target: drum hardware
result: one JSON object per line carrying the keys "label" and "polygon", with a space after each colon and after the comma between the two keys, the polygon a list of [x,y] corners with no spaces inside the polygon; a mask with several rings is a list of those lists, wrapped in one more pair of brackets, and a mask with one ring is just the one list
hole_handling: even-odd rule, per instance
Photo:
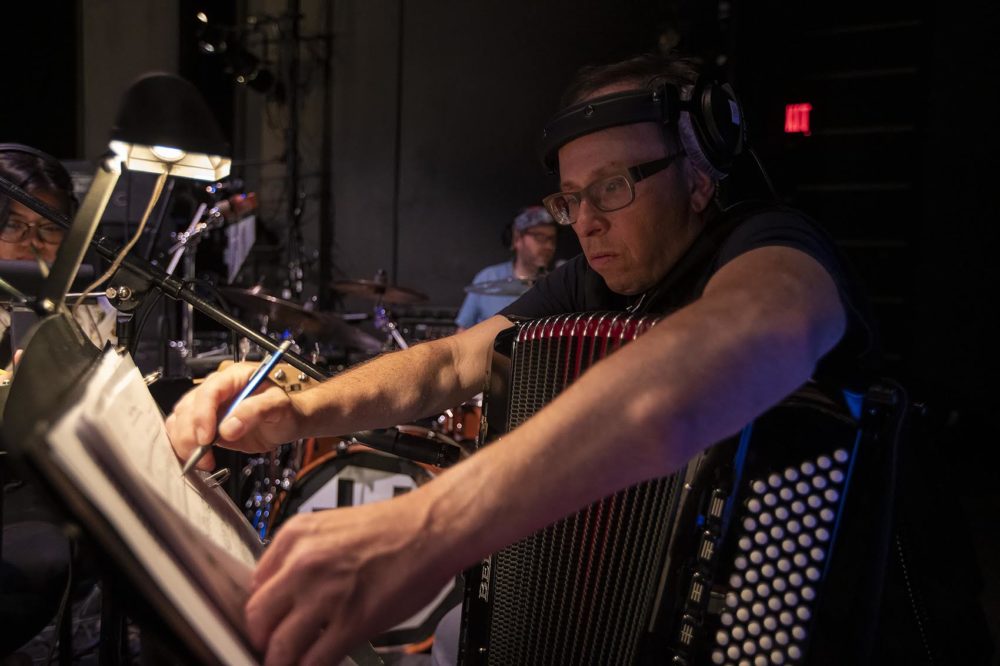
{"label": "drum hardware", "polygon": [[400,333],[396,324],[392,319],[385,307],[380,303],[374,307],[375,317],[375,325],[378,330],[385,332],[388,336],[384,346],[386,349],[391,348],[393,341],[401,349],[407,349],[409,345]]}
{"label": "drum hardware", "polygon": [[[250,457],[241,471],[242,481],[239,495],[247,494],[243,504],[246,517],[262,539],[267,539],[272,521],[272,510],[279,498],[292,487],[301,464],[301,447],[296,443],[282,445],[268,454]],[[246,485],[252,478],[253,484],[247,493]]]}
{"label": "drum hardware", "polygon": [[528,291],[535,282],[535,278],[523,278],[509,277],[503,279],[473,283],[464,288],[465,293],[473,293],[482,295],[503,296],[519,296]]}
{"label": "drum hardware", "polygon": [[482,393],[473,399],[453,408],[447,409],[435,419],[434,425],[436,433],[458,446],[469,456],[474,451],[476,442],[479,435],[482,417]]}
{"label": "drum hardware", "polygon": [[395,285],[389,284],[386,271],[379,268],[373,280],[343,280],[335,281],[330,285],[333,290],[341,294],[358,296],[375,301],[374,310],[374,322],[376,329],[386,334],[385,349],[390,349],[394,344],[400,349],[406,349],[410,346],[405,339],[385,306],[426,302],[427,296],[415,290]]}
{"label": "drum hardware", "polygon": [[241,194],[234,195],[219,202],[209,210],[207,203],[200,204],[188,227],[185,231],[172,234],[175,243],[166,252],[172,257],[165,272],[172,275],[181,257],[189,247],[193,250],[206,232],[223,227],[228,223],[236,222],[255,211],[257,206],[255,193],[251,192],[245,195]]}
{"label": "drum hardware", "polygon": [[[208,203],[200,203],[186,230],[172,234],[174,242],[166,252],[170,257],[164,272],[169,276],[173,275],[179,262],[183,259],[182,278],[186,284],[193,282],[198,274],[195,265],[195,257],[198,244],[205,233],[214,229],[218,229],[230,222],[236,222],[257,209],[257,195],[252,192],[245,194],[237,194],[217,202],[210,209]],[[181,352],[181,358],[186,360],[194,348],[194,305],[185,302],[181,307],[180,318],[180,345],[170,345]]]}
{"label": "drum hardware", "polygon": [[[210,230],[220,228],[227,223],[236,221],[256,210],[256,194],[252,192],[245,195],[238,194],[222,200],[209,209],[207,203],[200,204],[185,231],[173,234],[174,243],[169,249],[170,260],[165,271],[167,275],[173,275],[180,260],[184,258],[183,273],[183,280],[189,283],[196,278],[195,256],[197,247],[203,235]],[[192,349],[194,344],[194,306],[186,302],[181,309],[181,339],[187,349]]]}

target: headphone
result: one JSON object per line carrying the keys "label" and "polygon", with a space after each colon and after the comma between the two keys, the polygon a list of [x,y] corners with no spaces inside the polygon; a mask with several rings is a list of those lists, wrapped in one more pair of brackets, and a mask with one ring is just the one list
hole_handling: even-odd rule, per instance
{"label": "headphone", "polygon": [[747,130],[741,105],[730,84],[721,85],[705,77],[700,77],[693,86],[680,87],[664,83],[651,90],[631,91],[603,96],[579,103],[560,112],[547,123],[543,132],[539,151],[544,165],[553,174],[558,169],[558,149],[574,139],[606,128],[642,122],[655,122],[665,128],[671,125],[676,126],[684,150],[695,165],[718,181],[729,174],[735,158],[745,150]]}
{"label": "headphone", "polygon": [[[0,143],[0,153],[20,153],[36,157],[45,164],[49,172],[66,174],[69,184],[69,189],[55,185],[59,190],[68,197],[70,207],[69,217],[73,218],[80,204],[73,189],[72,178],[61,162],[51,155],[33,147],[17,143]],[[22,183],[14,183],[22,187]]]}
{"label": "headphone", "polygon": [[59,163],[54,157],[42,151],[26,145],[17,143],[0,143],[0,152],[18,152],[34,156],[50,163]]}

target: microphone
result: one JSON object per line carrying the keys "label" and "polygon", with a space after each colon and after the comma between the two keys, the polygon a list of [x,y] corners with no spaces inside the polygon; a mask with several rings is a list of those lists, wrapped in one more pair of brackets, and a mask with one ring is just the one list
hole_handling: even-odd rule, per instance
{"label": "microphone", "polygon": [[460,449],[456,446],[428,438],[424,438],[406,434],[394,428],[361,431],[353,434],[350,439],[354,442],[368,446],[374,449],[418,462],[440,467],[447,467],[459,461]]}
{"label": "microphone", "polygon": [[237,221],[255,211],[257,207],[257,197],[255,192],[235,194],[216,203],[206,214],[207,219],[220,223]]}

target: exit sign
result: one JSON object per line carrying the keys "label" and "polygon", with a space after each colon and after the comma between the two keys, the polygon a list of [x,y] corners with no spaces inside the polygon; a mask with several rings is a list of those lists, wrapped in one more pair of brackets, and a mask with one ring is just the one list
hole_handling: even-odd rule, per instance
{"label": "exit sign", "polygon": [[794,104],[787,104],[785,108],[785,123],[784,132],[790,134],[801,134],[808,137],[811,133],[810,124],[810,114],[813,108],[810,103],[796,103]]}

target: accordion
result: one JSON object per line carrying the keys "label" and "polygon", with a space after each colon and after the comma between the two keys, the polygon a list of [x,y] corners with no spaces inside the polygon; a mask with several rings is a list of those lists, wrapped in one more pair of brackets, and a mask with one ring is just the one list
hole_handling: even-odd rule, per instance
{"label": "accordion", "polygon": [[[672,476],[638,484],[602,500],[493,555],[466,572],[459,664],[754,664],[856,663],[865,642],[866,623],[878,602],[858,603],[857,591],[877,588],[885,549],[877,509],[884,502],[884,456],[876,455],[879,437],[867,435],[856,402],[806,386],[730,438],[711,447]],[[497,337],[485,398],[479,447],[523,423],[592,365],[655,325],[656,318],[618,313],[585,313],[522,322]],[[891,409],[869,399],[863,406],[872,418]],[[867,545],[855,554],[840,543],[854,540]],[[854,625],[844,627],[842,612],[852,614]]]}

